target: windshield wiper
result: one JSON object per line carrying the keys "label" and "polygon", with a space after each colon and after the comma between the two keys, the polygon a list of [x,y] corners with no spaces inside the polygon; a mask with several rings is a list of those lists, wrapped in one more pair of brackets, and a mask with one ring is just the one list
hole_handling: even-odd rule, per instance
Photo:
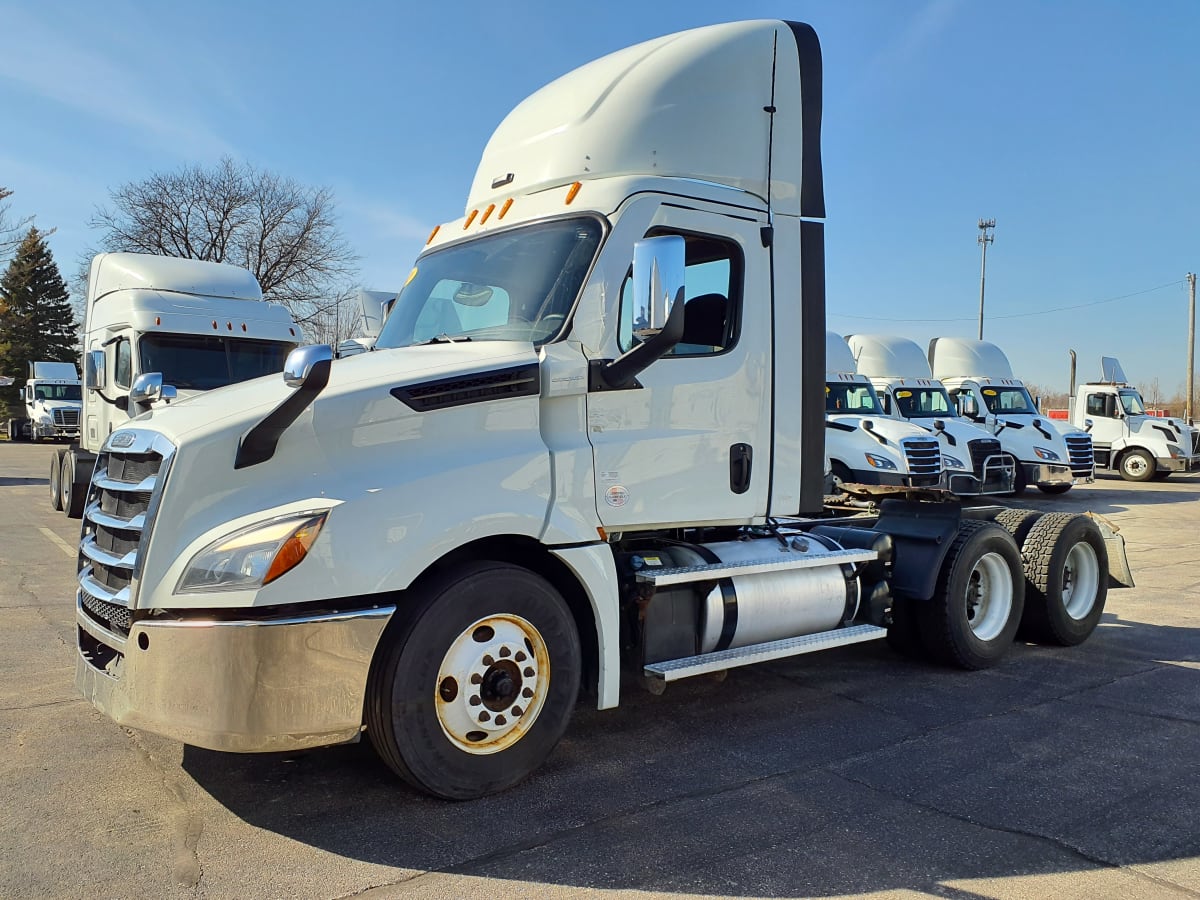
{"label": "windshield wiper", "polygon": [[438,344],[468,342],[473,339],[467,335],[461,335],[453,338],[444,332],[432,338],[412,346],[424,346]]}

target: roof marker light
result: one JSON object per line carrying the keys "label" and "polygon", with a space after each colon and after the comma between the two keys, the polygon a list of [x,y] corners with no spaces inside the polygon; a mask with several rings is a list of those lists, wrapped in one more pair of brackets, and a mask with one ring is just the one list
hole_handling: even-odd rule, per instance
{"label": "roof marker light", "polygon": [[161,325],[161,317],[157,316],[156,315],[155,321],[155,325]]}
{"label": "roof marker light", "polygon": [[475,219],[478,214],[478,209],[476,209],[471,211],[463,225],[463,230],[465,230],[471,226]]}
{"label": "roof marker light", "polygon": [[247,326],[245,322],[241,323],[241,328],[243,332],[247,332]]}
{"label": "roof marker light", "polygon": [[234,330],[231,322],[227,322],[227,329],[230,331]]}
{"label": "roof marker light", "polygon": [[503,205],[498,215],[498,219],[502,219],[506,214],[509,210],[513,202],[512,198],[508,198]]}
{"label": "roof marker light", "polygon": [[218,324],[216,320],[215,319],[212,323],[212,328],[217,329],[218,328]]}
{"label": "roof marker light", "polygon": [[480,220],[481,225],[485,223],[495,209],[495,204],[493,203],[488,206],[484,212]]}
{"label": "roof marker light", "polygon": [[434,239],[438,233],[440,229],[440,225],[434,227],[429,236],[427,240],[426,245],[430,244]]}
{"label": "roof marker light", "polygon": [[572,184],[567,193],[565,204],[568,205],[572,203],[581,188],[581,182],[576,181]]}

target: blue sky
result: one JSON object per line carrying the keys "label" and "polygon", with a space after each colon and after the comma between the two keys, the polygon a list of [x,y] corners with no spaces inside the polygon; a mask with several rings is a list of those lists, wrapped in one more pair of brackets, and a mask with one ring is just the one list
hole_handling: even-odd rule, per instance
{"label": "blue sky", "polygon": [[1194,210],[1200,195],[1200,66],[1196,63],[1200,5],[1190,0],[1136,2],[974,2],[970,0],[843,0],[839,2],[529,3],[261,2],[0,2],[0,184],[13,188],[12,215],[35,215],[65,273],[97,238],[86,222],[111,187],[189,162],[213,163],[225,153],[309,184],[333,188],[344,233],[360,255],[363,287],[397,289],[433,225],[460,215],[480,151],[505,111],[542,84],[597,56],[663,33],[738,18],[793,18],[815,26],[824,50],[828,314],[835,331],[904,333],[924,345],[931,336],[976,334],[979,281],[978,217],[998,220],[988,257],[985,336],[1007,350],[1019,377],[1065,391],[1070,347],[1079,352],[1081,377],[1097,375],[1101,354],[1119,355],[1130,378],[1174,394],[1185,379],[1188,300],[1184,273],[1200,268],[1200,235]]}

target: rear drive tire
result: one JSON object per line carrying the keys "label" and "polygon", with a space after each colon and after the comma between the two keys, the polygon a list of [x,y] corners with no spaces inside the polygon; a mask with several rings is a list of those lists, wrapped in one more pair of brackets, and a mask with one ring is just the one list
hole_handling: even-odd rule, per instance
{"label": "rear drive tire", "polygon": [[1026,536],[1035,523],[1043,516],[1042,512],[1036,510],[1021,508],[1010,508],[1003,511],[997,515],[994,521],[1012,535],[1018,547],[1022,546]]}
{"label": "rear drive tire", "polygon": [[980,520],[965,520],[961,524],[940,571],[934,596],[920,607],[922,634],[930,653],[945,663],[968,669],[981,669],[997,664],[1011,646],[1022,615],[1025,585],[1019,551],[1011,534],[998,524]]}
{"label": "rear drive tire", "polygon": [[58,449],[53,452],[50,466],[49,481],[50,503],[53,510],[59,511],[63,510],[63,504],[60,484],[61,480],[64,450]]}
{"label": "rear drive tire", "polygon": [[1147,450],[1136,448],[1129,451],[1122,456],[1119,463],[1119,473],[1123,479],[1134,482],[1144,482],[1152,479],[1156,470],[1156,464],[1152,455]]}
{"label": "rear drive tire", "polygon": [[497,562],[475,562],[417,588],[411,613],[390,623],[373,664],[367,692],[366,717],[369,738],[384,762],[414,787],[443,799],[472,799],[512,787],[542,764],[564,733],[580,690],[581,646],[574,619],[564,600],[544,578],[523,568]]}
{"label": "rear drive tire", "polygon": [[1102,616],[1108,590],[1108,555],[1102,534],[1094,522],[1086,516],[1063,513],[1046,514],[1031,530],[1022,548],[1026,578],[1026,602],[1021,631],[1030,638],[1066,646],[1074,646],[1086,640],[1096,628]]}
{"label": "rear drive tire", "polygon": [[86,496],[85,484],[81,484],[78,479],[77,467],[75,453],[65,452],[63,458],[60,479],[60,489],[62,508],[67,514],[69,518],[78,519],[82,518],[83,509]]}

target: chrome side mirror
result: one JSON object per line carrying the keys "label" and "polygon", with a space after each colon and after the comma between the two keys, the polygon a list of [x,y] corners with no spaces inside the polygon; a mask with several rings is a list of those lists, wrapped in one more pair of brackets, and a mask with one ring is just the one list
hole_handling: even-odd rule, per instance
{"label": "chrome side mirror", "polygon": [[94,391],[103,389],[106,385],[105,352],[101,349],[86,352],[83,357],[84,369],[84,384],[86,389]]}
{"label": "chrome side mirror", "polygon": [[1094,420],[1089,418],[1084,420],[1084,428],[1086,432],[1090,433],[1094,425]]}
{"label": "chrome side mirror", "polygon": [[129,393],[129,399],[131,403],[143,404],[152,403],[159,400],[171,400],[177,396],[176,387],[162,384],[162,373],[143,373],[135,378]]}
{"label": "chrome side mirror", "polygon": [[289,353],[283,371],[283,379],[289,388],[299,388],[317,363],[334,359],[331,345],[321,345],[309,345],[296,348]]}
{"label": "chrome side mirror", "polygon": [[635,321],[641,319],[640,328],[635,325],[635,330],[642,339],[659,332],[665,327],[675,303],[683,301],[685,278],[685,240],[679,236],[663,236],[635,241],[633,257],[633,297]]}

